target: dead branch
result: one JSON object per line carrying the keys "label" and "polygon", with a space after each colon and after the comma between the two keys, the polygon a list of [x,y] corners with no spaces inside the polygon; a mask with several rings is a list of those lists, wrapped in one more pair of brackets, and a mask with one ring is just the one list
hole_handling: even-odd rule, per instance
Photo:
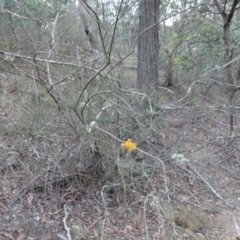
{"label": "dead branch", "polygon": [[51,77],[50,68],[49,61],[53,51],[55,47],[55,30],[59,15],[59,12],[57,12],[53,25],[52,31],[51,34],[51,41],[50,48],[47,58],[47,73],[50,86],[52,86],[53,85]]}
{"label": "dead branch", "polygon": [[231,204],[227,201],[219,194],[217,192],[208,182],[194,167],[190,164],[187,164],[187,168],[194,172],[207,186],[213,193],[218,198],[230,209],[231,209],[231,216],[235,226],[238,236],[240,236],[240,230],[235,217],[234,212],[235,206]]}
{"label": "dead branch", "polygon": [[213,193],[216,197],[222,201],[226,206],[232,210],[235,209],[235,206],[231,204],[226,200],[218,193],[217,192],[208,182],[194,167],[190,164],[188,162],[187,167],[187,168],[194,172],[207,186]]}
{"label": "dead branch", "polygon": [[145,200],[144,203],[144,223],[146,234],[147,239],[149,240],[150,239],[149,236],[148,228],[146,218],[147,220],[146,211],[146,206],[148,199],[149,196],[147,195]]}
{"label": "dead branch", "polygon": [[71,229],[68,227],[66,222],[68,217],[69,213],[67,210],[67,204],[64,204],[64,213],[65,215],[63,219],[64,227],[67,232],[67,234],[68,240],[72,240],[70,232]]}
{"label": "dead branch", "polygon": [[[239,236],[240,236],[240,230],[238,225],[236,221],[236,219],[234,213],[234,208],[231,212],[231,216],[234,223],[235,227],[237,231],[238,236]],[[238,240],[239,238],[237,236],[237,238]]]}

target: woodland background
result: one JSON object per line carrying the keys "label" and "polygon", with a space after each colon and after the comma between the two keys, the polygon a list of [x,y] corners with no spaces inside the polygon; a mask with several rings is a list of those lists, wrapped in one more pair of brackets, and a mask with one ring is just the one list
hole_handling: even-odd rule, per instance
{"label": "woodland background", "polygon": [[[115,0],[77,0],[0,0],[0,157],[0,239],[50,239],[74,240],[85,239],[165,239],[222,239],[227,240],[240,239],[240,192],[239,188],[240,154],[239,137],[240,25],[240,1],[216,0],[164,0],[160,1]],[[147,23],[149,18],[142,9],[147,6],[154,14],[156,22],[147,26],[139,25],[140,17],[145,17]],[[137,144],[137,151],[129,151],[121,148],[121,143],[129,138]],[[144,37],[146,45],[139,43]]]}

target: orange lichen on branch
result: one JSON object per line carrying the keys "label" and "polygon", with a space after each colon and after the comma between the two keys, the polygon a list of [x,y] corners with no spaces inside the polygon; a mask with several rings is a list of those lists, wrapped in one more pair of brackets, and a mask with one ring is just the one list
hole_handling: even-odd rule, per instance
{"label": "orange lichen on branch", "polygon": [[137,148],[137,144],[133,142],[132,141],[130,138],[129,139],[125,141],[121,144],[122,148],[123,148],[130,151],[138,149]]}

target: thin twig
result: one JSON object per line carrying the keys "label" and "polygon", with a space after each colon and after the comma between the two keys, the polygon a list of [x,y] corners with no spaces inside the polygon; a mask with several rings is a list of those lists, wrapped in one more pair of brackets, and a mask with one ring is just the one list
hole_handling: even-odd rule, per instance
{"label": "thin twig", "polygon": [[148,195],[147,195],[145,200],[144,203],[144,221],[145,225],[144,223],[147,238],[149,240],[150,239],[149,236],[148,228],[146,218],[147,220],[146,211],[146,206],[148,199]]}
{"label": "thin twig", "polygon": [[235,206],[231,204],[227,201],[219,194],[217,192],[208,182],[194,167],[190,164],[188,162],[187,167],[195,173],[207,186],[213,193],[218,198],[229,208],[232,210],[236,207]]}
{"label": "thin twig", "polygon": [[16,13],[10,11],[5,8],[4,8],[2,4],[0,4],[1,8],[1,11],[0,12],[5,13],[3,12],[13,15],[15,17],[16,17],[29,20],[35,21],[39,21],[39,19],[30,18],[25,16],[20,15]]}
{"label": "thin twig", "polygon": [[36,150],[34,146],[32,146],[33,149],[39,160],[41,158],[39,154]]}
{"label": "thin twig", "polygon": [[106,205],[107,200],[106,200],[104,191],[109,187],[112,187],[121,185],[119,182],[118,184],[106,185],[103,186],[101,192],[101,196],[103,201],[104,211],[103,221],[101,235],[101,240],[105,239],[103,238],[104,234],[105,221],[106,217],[108,214],[107,207],[107,203]]}
{"label": "thin twig", "polygon": [[[95,61],[99,59],[100,59],[100,57],[96,57],[85,64],[83,65],[77,64],[66,62],[64,62],[41,58],[35,58],[35,61],[43,62],[47,62],[47,61],[52,64],[61,65],[72,67],[84,67],[90,63]],[[29,61],[33,60],[33,57],[20,54],[9,52],[4,51],[0,50],[0,53],[5,55],[12,56],[18,58],[24,59],[25,60],[29,60]],[[46,54],[48,55],[50,53],[44,52],[36,52],[42,54]],[[35,66],[37,65],[32,62],[28,62]],[[94,69],[87,67],[89,69],[94,71]],[[57,54],[53,54],[51,55],[55,55]],[[96,70],[95,72],[97,72]]]}
{"label": "thin twig", "polygon": [[233,220],[235,227],[237,231],[238,236],[240,236],[240,230],[238,225],[236,221],[236,219],[234,213],[234,209],[232,209],[231,214],[231,216]]}
{"label": "thin twig", "polygon": [[104,233],[105,223],[106,218],[104,217],[102,225],[101,238],[101,240],[103,240]]}
{"label": "thin twig", "polygon": [[91,228],[100,220],[105,216],[102,216],[100,217],[95,221],[87,228],[85,232],[85,237],[86,235]]}
{"label": "thin twig", "polygon": [[68,217],[69,213],[67,210],[67,204],[64,204],[64,213],[65,215],[63,219],[64,227],[67,233],[68,240],[72,240],[70,232],[71,229],[68,227],[66,222]]}
{"label": "thin twig", "polygon": [[0,105],[1,110],[2,108],[3,114],[2,115],[6,117],[15,127],[17,126],[14,122],[8,115],[6,112],[4,107]]}
{"label": "thin twig", "polygon": [[38,93],[38,91],[35,79],[33,69],[32,71],[32,77],[34,85],[35,91],[35,93],[36,97],[35,95],[36,99],[36,103],[39,104],[38,96],[39,98]]}

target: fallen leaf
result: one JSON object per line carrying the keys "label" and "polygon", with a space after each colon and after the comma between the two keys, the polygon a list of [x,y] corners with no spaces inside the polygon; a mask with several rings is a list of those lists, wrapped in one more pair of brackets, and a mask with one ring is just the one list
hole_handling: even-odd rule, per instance
{"label": "fallen leaf", "polygon": [[32,202],[33,200],[33,196],[34,198],[33,193],[30,192],[28,196],[28,201],[30,206]]}
{"label": "fallen leaf", "polygon": [[175,228],[173,228],[173,231],[178,238],[178,234]]}
{"label": "fallen leaf", "polygon": [[7,213],[7,210],[1,207],[0,208],[0,213]]}
{"label": "fallen leaf", "polygon": [[26,238],[26,234],[25,233],[21,233],[17,238],[16,240],[25,240]]}
{"label": "fallen leaf", "polygon": [[83,225],[84,230],[87,231],[88,229],[89,228],[85,225]]}
{"label": "fallen leaf", "polygon": [[68,239],[65,235],[58,233],[57,234],[58,238],[61,240],[68,240]]}
{"label": "fallen leaf", "polygon": [[111,223],[111,222],[110,218],[106,218],[107,223],[108,227]]}
{"label": "fallen leaf", "polygon": [[13,240],[14,239],[13,236],[6,232],[0,232],[0,235],[4,235],[4,236],[9,238]]}
{"label": "fallen leaf", "polygon": [[48,221],[45,213],[40,220],[41,223],[48,223]]}
{"label": "fallen leaf", "polygon": [[26,233],[21,233],[17,238],[16,240],[25,240],[27,236]]}
{"label": "fallen leaf", "polygon": [[93,229],[95,237],[98,239],[98,235],[99,236],[97,231],[95,230],[97,229]]}
{"label": "fallen leaf", "polygon": [[162,228],[161,235],[161,237],[164,237],[165,236],[165,232]]}
{"label": "fallen leaf", "polygon": [[160,237],[164,237],[165,233],[165,232],[160,230],[159,228],[158,231],[153,234],[154,239],[163,239]]}
{"label": "fallen leaf", "polygon": [[72,194],[66,194],[65,197],[65,199],[70,199],[70,200],[75,198],[76,197]]}

